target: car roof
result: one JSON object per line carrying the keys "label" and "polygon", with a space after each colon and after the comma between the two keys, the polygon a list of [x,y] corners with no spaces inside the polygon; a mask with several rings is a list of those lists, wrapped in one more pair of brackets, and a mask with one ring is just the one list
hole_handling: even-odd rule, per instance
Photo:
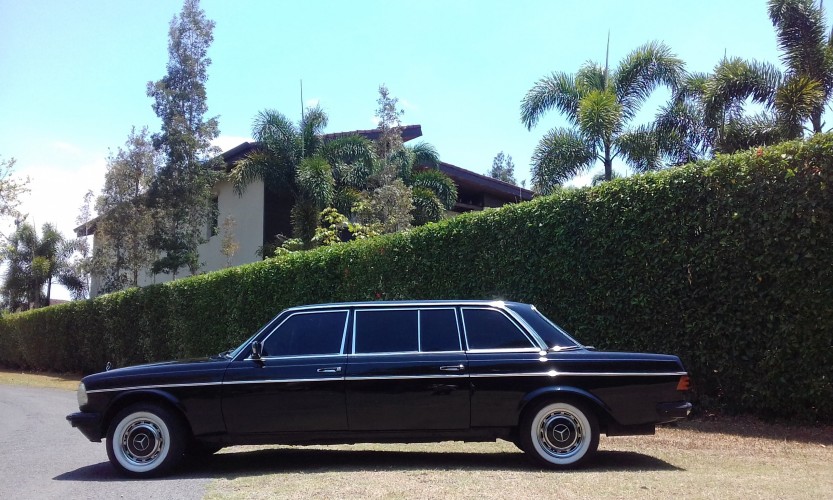
{"label": "car roof", "polygon": [[509,301],[497,300],[479,300],[466,299],[462,300],[408,300],[386,301],[368,301],[314,304],[294,306],[285,310],[292,311],[310,309],[325,309],[361,307],[401,307],[405,306],[409,307],[426,306],[489,306],[502,308],[508,305],[522,305],[521,303]]}

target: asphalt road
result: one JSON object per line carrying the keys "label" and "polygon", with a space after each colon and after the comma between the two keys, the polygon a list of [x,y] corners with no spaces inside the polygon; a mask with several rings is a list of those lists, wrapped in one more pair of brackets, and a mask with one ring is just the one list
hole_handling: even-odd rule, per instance
{"label": "asphalt road", "polygon": [[128,499],[201,499],[211,478],[208,471],[196,464],[165,478],[146,480],[131,480],[120,477],[108,463],[104,443],[90,443],[77,429],[73,429],[65,419],[66,415],[77,410],[76,394],[72,391],[0,385],[0,499],[100,499],[105,498]]}

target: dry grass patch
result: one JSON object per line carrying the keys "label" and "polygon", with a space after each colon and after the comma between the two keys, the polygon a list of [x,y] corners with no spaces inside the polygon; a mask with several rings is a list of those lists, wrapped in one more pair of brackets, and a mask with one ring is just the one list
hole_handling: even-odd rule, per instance
{"label": "dry grass patch", "polygon": [[602,438],[600,450],[590,469],[559,473],[536,468],[509,442],[394,445],[354,445],[315,447],[236,447],[225,450],[198,468],[203,472],[222,477],[208,487],[208,499],[335,498],[396,499],[495,498],[669,498],[676,495],[691,498],[833,498],[833,428],[814,428],[771,425],[748,419],[723,419],[715,422],[697,421],[659,429],[656,436]]}
{"label": "dry grass patch", "polygon": [[76,390],[80,381],[81,376],[73,374],[58,374],[45,372],[39,373],[31,373],[7,370],[0,370],[0,385],[16,385],[32,387],[51,388],[70,390]]}

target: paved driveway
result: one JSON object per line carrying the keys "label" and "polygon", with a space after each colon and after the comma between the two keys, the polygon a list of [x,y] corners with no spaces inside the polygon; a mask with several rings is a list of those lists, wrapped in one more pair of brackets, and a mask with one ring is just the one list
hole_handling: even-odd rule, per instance
{"label": "paved driveway", "polygon": [[107,460],[104,443],[91,443],[76,429],[72,429],[64,416],[77,410],[76,396],[72,391],[0,385],[0,499],[100,499],[105,498],[128,499],[201,499],[210,478],[203,476],[207,471],[189,467],[172,477],[152,480],[129,480],[117,475]]}

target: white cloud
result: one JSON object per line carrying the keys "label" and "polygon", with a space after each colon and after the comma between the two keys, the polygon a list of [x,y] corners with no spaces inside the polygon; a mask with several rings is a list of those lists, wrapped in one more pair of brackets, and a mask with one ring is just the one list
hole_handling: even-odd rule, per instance
{"label": "white cloud", "polygon": [[308,107],[314,107],[318,106],[320,102],[320,98],[310,98],[305,101],[305,106]]}
{"label": "white cloud", "polygon": [[20,211],[28,214],[27,220],[38,227],[47,222],[54,224],[66,237],[72,236],[72,231],[76,225],[75,221],[85,193],[91,189],[96,196],[100,192],[106,169],[106,158],[102,156],[76,165],[58,166],[51,164],[24,166],[19,171],[20,176],[28,176],[30,192],[23,197]]}
{"label": "white cloud", "polygon": [[378,127],[380,120],[377,116],[376,117],[375,115],[370,118],[370,122],[371,122],[374,128]]}
{"label": "white cloud", "polygon": [[416,105],[409,101],[403,98],[399,98],[399,103],[402,107],[402,108],[406,110],[415,111],[419,109]]}
{"label": "white cloud", "polygon": [[79,147],[70,143],[63,141],[55,141],[51,143],[52,147],[63,153],[75,155],[80,155],[83,151]]}

